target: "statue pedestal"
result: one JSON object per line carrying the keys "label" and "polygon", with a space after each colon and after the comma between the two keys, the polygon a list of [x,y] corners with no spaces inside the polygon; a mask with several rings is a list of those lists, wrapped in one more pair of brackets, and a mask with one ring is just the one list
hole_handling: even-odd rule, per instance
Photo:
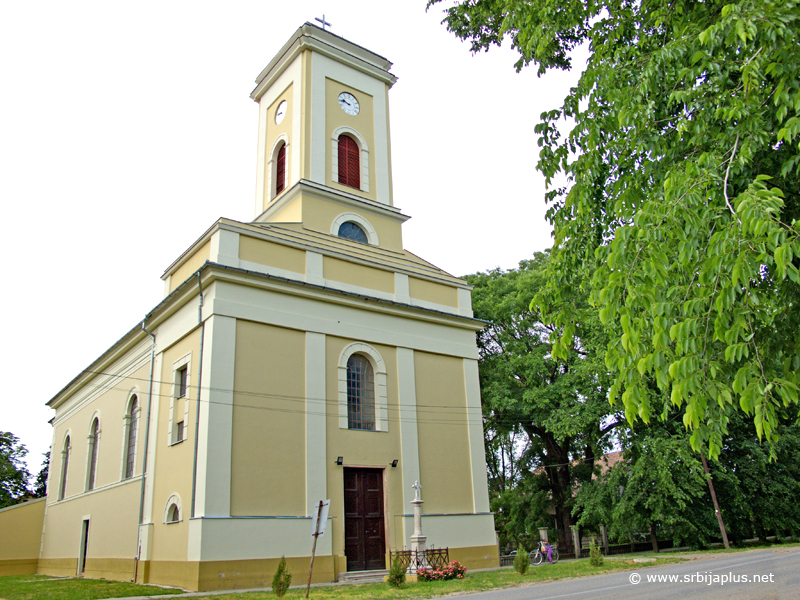
{"label": "statue pedestal", "polygon": [[418,494],[421,487],[418,482],[415,482],[416,498],[410,502],[412,503],[414,512],[414,534],[410,537],[411,559],[408,570],[408,574],[416,574],[419,567],[428,567],[426,555],[426,541],[427,537],[423,535],[422,528],[421,513],[423,501]]}

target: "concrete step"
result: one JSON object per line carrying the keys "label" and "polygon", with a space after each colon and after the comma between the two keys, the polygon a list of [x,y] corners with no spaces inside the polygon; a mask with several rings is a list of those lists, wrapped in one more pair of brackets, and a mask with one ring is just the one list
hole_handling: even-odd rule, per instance
{"label": "concrete step", "polygon": [[339,582],[353,583],[372,583],[383,582],[386,575],[388,575],[388,570],[373,570],[369,571],[356,571],[344,573],[340,573],[338,579]]}

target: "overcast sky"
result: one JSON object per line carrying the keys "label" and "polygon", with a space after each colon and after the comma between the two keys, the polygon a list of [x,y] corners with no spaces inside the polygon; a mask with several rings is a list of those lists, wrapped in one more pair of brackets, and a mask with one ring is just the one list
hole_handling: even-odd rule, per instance
{"label": "overcast sky", "polygon": [[44,0],[0,3],[0,197],[6,217],[1,249],[4,260],[2,373],[5,393],[0,398],[0,431],[12,431],[28,447],[30,472],[36,473],[51,442],[50,411],[44,404],[162,300],[164,269],[220,217],[247,222],[254,218],[257,106],[249,97],[255,78],[300,25],[324,14],[334,33],[392,60],[398,80],[390,92],[394,204],[413,218],[404,225],[404,247],[456,276],[515,265],[551,244],[550,228],[544,218],[544,181],[535,170],[538,152],[534,127],[541,112],[556,107],[576,75],[562,73],[539,79],[533,69],[514,73],[515,56],[508,48],[475,56],[441,25],[441,6],[426,13],[424,0],[399,2],[343,0],[280,2],[274,0],[218,2]]}

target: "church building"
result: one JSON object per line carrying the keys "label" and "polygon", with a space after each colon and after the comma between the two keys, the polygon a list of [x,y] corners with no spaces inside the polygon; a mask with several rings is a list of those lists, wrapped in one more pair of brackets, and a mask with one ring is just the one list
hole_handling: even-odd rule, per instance
{"label": "church building", "polygon": [[38,573],[156,583],[205,590],[269,586],[279,559],[284,554],[298,581],[307,570],[311,554],[314,505],[330,498],[326,533],[316,542],[315,582],[335,581],[342,573],[387,569],[389,552],[410,547],[416,480],[422,485],[424,532],[430,545],[449,548],[449,556],[471,568],[498,566],[498,550],[488,496],[475,333],[484,325],[472,317],[470,285],[403,249],[402,226],[407,219],[393,199],[388,98],[395,79],[387,59],[307,22],[298,29],[259,75],[251,97],[259,106],[255,218],[246,224],[221,217],[164,271],[164,300],[47,403],[55,410],[49,480],[38,564]]}

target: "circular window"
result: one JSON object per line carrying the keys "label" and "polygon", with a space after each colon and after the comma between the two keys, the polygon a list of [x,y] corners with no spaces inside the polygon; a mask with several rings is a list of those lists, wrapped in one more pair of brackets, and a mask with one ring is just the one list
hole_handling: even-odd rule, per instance
{"label": "circular window", "polygon": [[340,237],[366,244],[369,242],[366,234],[362,228],[354,222],[349,221],[342,224],[339,228],[337,236]]}

